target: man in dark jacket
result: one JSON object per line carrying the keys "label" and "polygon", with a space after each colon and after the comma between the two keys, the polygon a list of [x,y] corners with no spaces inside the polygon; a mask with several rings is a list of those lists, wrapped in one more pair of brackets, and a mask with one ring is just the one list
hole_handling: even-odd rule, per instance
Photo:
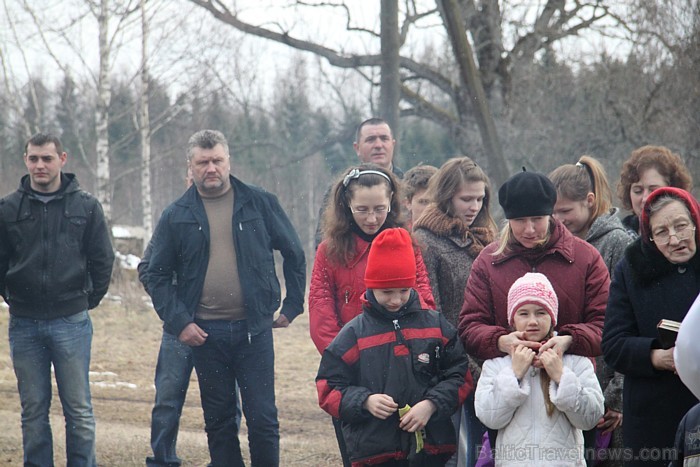
{"label": "man in dark jacket", "polygon": [[[361,122],[357,127],[353,147],[356,153],[360,163],[372,163],[391,171],[398,179],[403,179],[404,172],[393,163],[394,154],[394,150],[396,142],[388,122],[383,119],[376,117],[372,117]],[[319,213],[315,237],[315,244],[316,250],[323,239],[322,226],[322,217],[331,194],[331,186],[329,186],[324,195]]]}
{"label": "man in dark jacket", "polygon": [[[163,466],[174,467],[181,465],[182,461],[177,454],[177,440],[181,417],[189,386],[192,371],[194,367],[192,347],[180,342],[177,337],[164,329],[157,360],[154,382],[156,394],[151,419],[151,440],[152,456],[146,457],[146,467],[152,467]],[[150,294],[148,268],[150,261],[152,247],[149,243],[138,266],[138,277],[146,292]],[[239,428],[242,412],[239,403],[236,412],[236,423]],[[236,385],[236,401],[240,401],[239,390]],[[187,187],[191,186],[191,177],[188,173],[187,180]],[[173,274],[173,282],[176,283],[177,277]]]}
{"label": "man in dark jacket", "polygon": [[110,281],[114,255],[106,222],[99,201],[79,188],[75,175],[61,172],[67,158],[58,137],[40,133],[31,137],[25,146],[24,161],[29,173],[22,178],[19,189],[0,201],[0,292],[9,305],[10,313],[9,335],[10,347],[22,408],[24,465],[53,465],[52,435],[49,420],[49,410],[51,399],[51,365],[53,367],[66,422],[66,464],[73,466],[95,466],[95,423],[91,401],[88,374],[91,354],[92,324],[87,311],[97,306],[107,291]]}
{"label": "man in dark jacket", "polygon": [[[199,382],[212,465],[244,466],[237,436],[235,382],[239,383],[247,424],[252,465],[279,466],[279,429],[274,391],[274,361],[272,327],[287,327],[294,318],[303,311],[306,263],[298,236],[275,196],[245,183],[230,175],[230,160],[227,140],[219,131],[205,130],[193,134],[188,144],[188,164],[194,183],[183,196],[164,210],[153,237],[151,261],[148,267],[150,292],[156,311],[164,322],[164,329],[192,348]],[[278,318],[273,320],[273,315],[280,304],[280,287],[275,270],[273,250],[281,252],[287,293]],[[173,272],[178,282],[173,284]]]}

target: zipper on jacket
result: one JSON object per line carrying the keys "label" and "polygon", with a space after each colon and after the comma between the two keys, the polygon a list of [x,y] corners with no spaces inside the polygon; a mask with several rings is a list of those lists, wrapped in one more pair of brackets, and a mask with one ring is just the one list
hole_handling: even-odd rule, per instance
{"label": "zipper on jacket", "polygon": [[242,225],[243,224],[239,222],[239,230],[242,231],[243,231]]}
{"label": "zipper on jacket", "polygon": [[345,305],[346,304],[350,303],[349,302],[349,291],[346,290],[344,294]]}
{"label": "zipper on jacket", "polygon": [[41,227],[42,231],[42,239],[43,253],[42,258],[41,289],[43,297],[46,297],[48,279],[47,275],[48,267],[49,235],[48,226],[48,203],[42,203],[42,223]]}
{"label": "zipper on jacket", "polygon": [[406,341],[402,333],[400,325],[397,318],[396,320],[392,320],[397,338],[397,342],[400,344],[407,345]]}
{"label": "zipper on jacket", "polygon": [[250,332],[247,333],[248,340],[248,344],[251,344],[252,337]]}

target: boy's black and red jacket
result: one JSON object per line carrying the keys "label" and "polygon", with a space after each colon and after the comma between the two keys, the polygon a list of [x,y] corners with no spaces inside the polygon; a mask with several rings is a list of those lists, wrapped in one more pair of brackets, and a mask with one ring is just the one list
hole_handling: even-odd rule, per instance
{"label": "boy's black and red jacket", "polygon": [[453,453],[456,449],[456,438],[451,416],[473,389],[471,374],[467,370],[467,358],[455,328],[439,312],[421,309],[415,290],[411,291],[410,299],[402,309],[393,313],[378,305],[372,293],[368,290],[363,301],[363,312],[345,325],[323,354],[316,382],[320,407],[341,421],[346,444],[353,465],[369,465],[394,459],[406,459],[414,434],[400,430],[398,412],[384,420],[374,418],[362,405],[371,394],[388,394],[401,407],[407,404],[412,406],[425,399],[432,401],[437,409],[426,426],[424,448],[425,454]]}

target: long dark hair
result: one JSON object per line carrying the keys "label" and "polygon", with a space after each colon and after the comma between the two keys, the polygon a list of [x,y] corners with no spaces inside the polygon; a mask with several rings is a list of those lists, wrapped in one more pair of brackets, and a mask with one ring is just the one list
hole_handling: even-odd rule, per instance
{"label": "long dark hair", "polygon": [[[326,249],[329,260],[337,264],[346,265],[351,261],[355,253],[355,242],[352,227],[355,222],[350,207],[350,202],[357,187],[371,187],[379,185],[385,185],[390,202],[390,210],[383,225],[388,228],[400,227],[404,226],[401,218],[400,191],[401,187],[396,178],[391,172],[374,164],[362,164],[343,171],[342,175],[335,183],[331,191],[331,197],[324,211],[322,228],[323,238],[326,243]],[[375,171],[384,174],[364,173],[367,171]]]}

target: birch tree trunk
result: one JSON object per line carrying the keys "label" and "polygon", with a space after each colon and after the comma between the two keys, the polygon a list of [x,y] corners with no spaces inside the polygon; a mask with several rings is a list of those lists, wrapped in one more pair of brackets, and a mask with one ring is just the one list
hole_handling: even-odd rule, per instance
{"label": "birch tree trunk", "polygon": [[97,175],[97,197],[103,208],[107,223],[111,226],[112,221],[110,172],[109,159],[108,109],[111,96],[111,85],[109,79],[110,55],[110,45],[108,41],[109,15],[109,0],[101,0],[98,15],[99,41],[99,51],[100,55],[95,122],[96,129]]}
{"label": "birch tree trunk", "polygon": [[150,160],[151,158],[151,132],[149,112],[149,83],[148,52],[147,48],[149,31],[145,8],[146,0],[140,0],[142,36],[141,77],[140,118],[141,160],[141,187],[144,236],[143,241],[144,250],[152,234],[153,229],[152,212]]}

